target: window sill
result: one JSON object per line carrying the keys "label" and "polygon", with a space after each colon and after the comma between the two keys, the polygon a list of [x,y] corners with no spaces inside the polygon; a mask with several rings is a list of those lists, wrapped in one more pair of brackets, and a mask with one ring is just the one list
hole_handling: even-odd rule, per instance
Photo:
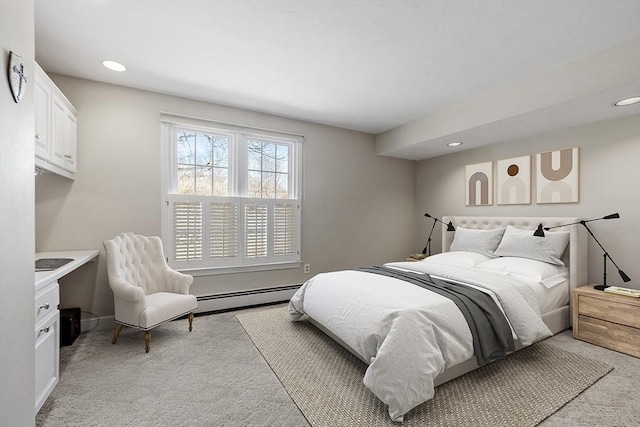
{"label": "window sill", "polygon": [[197,268],[175,269],[183,274],[188,274],[195,277],[218,275],[224,274],[245,273],[261,271],[269,271],[274,270],[299,268],[303,265],[301,261],[296,261],[294,262],[276,263],[268,264],[243,266],[225,267]]}

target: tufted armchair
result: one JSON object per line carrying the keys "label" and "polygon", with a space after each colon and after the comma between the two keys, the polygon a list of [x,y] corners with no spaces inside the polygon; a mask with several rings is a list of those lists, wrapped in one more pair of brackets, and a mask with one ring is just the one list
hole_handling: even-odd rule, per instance
{"label": "tufted armchair", "polygon": [[111,343],[116,343],[123,326],[134,327],[145,331],[145,351],[149,352],[151,335],[150,330],[166,322],[188,314],[189,330],[192,331],[193,312],[197,307],[197,301],[194,295],[189,294],[189,288],[194,278],[173,270],[166,264],[162,243],[160,237],[147,237],[130,233],[122,233],[111,239],[103,242],[107,257],[107,268],[109,283],[114,295],[116,328]]}

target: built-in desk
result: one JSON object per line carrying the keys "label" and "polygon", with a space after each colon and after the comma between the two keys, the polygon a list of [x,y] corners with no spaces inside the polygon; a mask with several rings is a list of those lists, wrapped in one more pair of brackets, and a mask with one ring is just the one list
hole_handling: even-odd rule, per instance
{"label": "built-in desk", "polygon": [[46,258],[68,258],[72,261],[52,271],[35,272],[35,383],[36,390],[35,413],[38,412],[59,381],[60,316],[58,307],[59,301],[59,292],[58,279],[72,272],[88,262],[97,258],[99,254],[99,250],[82,250],[80,251],[62,251],[40,252],[35,254],[35,259]]}
{"label": "built-in desk", "polygon": [[75,270],[86,263],[98,257],[99,253],[99,250],[81,250],[77,251],[60,251],[38,252],[35,255],[35,259],[46,258],[69,258],[74,260],[55,270],[51,271],[35,272],[35,288],[36,292],[45,286],[57,280]]}

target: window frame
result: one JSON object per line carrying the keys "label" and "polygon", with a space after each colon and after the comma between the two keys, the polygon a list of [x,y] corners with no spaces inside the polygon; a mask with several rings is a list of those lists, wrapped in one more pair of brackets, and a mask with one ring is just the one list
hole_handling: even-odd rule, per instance
{"label": "window frame", "polygon": [[295,141],[281,137],[265,136],[250,132],[244,132],[239,134],[240,140],[236,145],[238,149],[236,154],[238,157],[238,170],[246,171],[246,175],[238,173],[237,176],[239,182],[237,182],[238,193],[243,197],[249,197],[248,192],[248,184],[249,180],[248,175],[249,170],[248,163],[248,140],[252,138],[259,139],[263,142],[272,143],[278,145],[285,145],[289,146],[289,153],[288,157],[289,167],[289,173],[294,178],[288,180],[288,190],[289,194],[295,196],[288,199],[296,199],[300,200],[299,194],[301,187],[297,181],[299,164],[299,160],[296,156],[298,151],[301,151],[301,141]]}
{"label": "window frame", "polygon": [[236,158],[238,154],[235,148],[237,144],[235,140],[237,134],[217,128],[206,127],[199,125],[168,123],[167,121],[168,133],[164,136],[170,139],[166,142],[170,145],[163,144],[163,152],[169,156],[168,160],[169,164],[163,166],[168,166],[168,173],[170,174],[167,178],[167,185],[163,187],[164,191],[170,193],[177,194],[176,181],[178,169],[177,149],[176,148],[177,143],[173,129],[178,127],[182,130],[187,130],[196,133],[223,135],[228,137],[230,142],[228,165],[228,195],[231,195],[237,184],[236,182],[237,168]]}
{"label": "window frame", "polygon": [[[161,136],[162,144],[161,155],[162,235],[167,261],[172,268],[196,276],[293,268],[298,268],[302,265],[301,237],[302,223],[302,176],[301,169],[304,137],[300,135],[248,127],[163,113],[161,117]],[[202,211],[202,224],[209,220],[210,201],[221,203],[226,200],[237,204],[238,211],[237,256],[232,259],[213,259],[198,261],[173,261],[174,248],[173,219],[173,203],[177,200],[203,200]],[[185,130],[195,132],[227,136],[230,142],[229,151],[229,194],[225,196],[177,195],[177,130]],[[248,197],[248,140],[253,138],[265,142],[289,146],[288,159],[289,165],[288,189],[288,199]],[[256,203],[267,205],[268,213],[268,257],[246,258],[244,252],[244,205]],[[295,254],[273,256],[275,205],[295,205]],[[207,252],[210,237],[205,231],[207,225],[203,225],[202,238],[202,253]]]}

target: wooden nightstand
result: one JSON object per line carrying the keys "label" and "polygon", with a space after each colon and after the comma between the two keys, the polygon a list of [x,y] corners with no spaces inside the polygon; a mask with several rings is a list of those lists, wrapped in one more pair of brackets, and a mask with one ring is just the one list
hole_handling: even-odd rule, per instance
{"label": "wooden nightstand", "polygon": [[573,324],[573,337],[594,344],[637,357],[640,357],[640,299],[616,295],[593,289],[593,284],[574,289],[572,296]]}

